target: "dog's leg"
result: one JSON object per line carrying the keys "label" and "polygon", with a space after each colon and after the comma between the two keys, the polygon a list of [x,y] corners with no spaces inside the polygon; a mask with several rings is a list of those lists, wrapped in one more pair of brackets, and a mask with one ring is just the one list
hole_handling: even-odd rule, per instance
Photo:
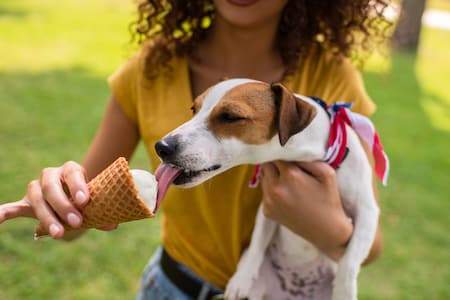
{"label": "dog's leg", "polygon": [[334,282],[333,295],[333,300],[357,300],[357,278],[361,265],[368,255],[375,237],[378,224],[379,209],[374,198],[372,191],[372,181],[370,171],[362,173],[370,173],[362,177],[361,183],[350,197],[357,200],[354,204],[353,214],[354,230],[346,251],[344,255],[338,263],[338,268]]}
{"label": "dog's leg", "polygon": [[267,249],[278,225],[264,216],[261,205],[258,211],[250,244],[248,248],[241,257],[235,273],[228,283],[225,292],[225,299],[242,299],[247,297],[250,299],[261,299],[265,295],[263,290],[254,291],[252,287],[260,275],[259,273],[265,257]]}
{"label": "dog's leg", "polygon": [[334,279],[333,300],[353,300],[357,299],[357,278],[361,265],[368,255],[376,233],[378,216],[378,209],[376,206],[371,208],[366,207],[366,208],[360,210],[355,217],[354,224],[354,231],[346,252],[339,262],[335,280]]}

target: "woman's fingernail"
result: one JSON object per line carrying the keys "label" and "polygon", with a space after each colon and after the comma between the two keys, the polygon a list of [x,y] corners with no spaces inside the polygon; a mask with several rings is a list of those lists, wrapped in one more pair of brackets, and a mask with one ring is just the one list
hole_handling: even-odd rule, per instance
{"label": "woman's fingernail", "polygon": [[77,226],[81,225],[81,221],[80,217],[75,214],[71,212],[72,213],[68,213],[67,218],[67,220],[70,226],[75,227],[79,227]]}
{"label": "woman's fingernail", "polygon": [[76,192],[75,196],[75,200],[76,204],[81,205],[85,204],[85,203],[87,200],[86,194],[82,191],[77,191],[79,192]]}
{"label": "woman's fingernail", "polygon": [[49,227],[49,231],[50,235],[55,236],[56,234],[57,236],[60,231],[60,227],[59,226],[55,224],[51,224]]}

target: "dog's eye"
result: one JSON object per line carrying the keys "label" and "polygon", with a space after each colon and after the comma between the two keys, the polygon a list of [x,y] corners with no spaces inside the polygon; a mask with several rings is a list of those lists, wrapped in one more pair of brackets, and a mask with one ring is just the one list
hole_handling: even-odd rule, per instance
{"label": "dog's eye", "polygon": [[236,122],[242,120],[246,119],[245,118],[228,112],[223,112],[218,116],[218,120],[225,123],[231,123]]}
{"label": "dog's eye", "polygon": [[195,107],[193,104],[190,109],[192,112],[194,116],[196,113]]}

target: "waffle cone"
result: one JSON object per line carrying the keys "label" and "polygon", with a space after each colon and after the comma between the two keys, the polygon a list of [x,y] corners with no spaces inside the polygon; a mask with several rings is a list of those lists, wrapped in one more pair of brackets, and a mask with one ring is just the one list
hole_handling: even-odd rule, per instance
{"label": "waffle cone", "polygon": [[[86,229],[104,227],[110,225],[115,224],[152,217],[154,215],[144,202],[139,196],[129,169],[128,163],[125,158],[120,157],[89,182],[88,186],[90,194],[90,199],[88,203],[85,207],[79,209],[83,217],[83,222],[80,228]],[[35,238],[49,234],[47,228],[39,224],[35,231]],[[74,229],[64,223],[65,230],[72,230]]]}

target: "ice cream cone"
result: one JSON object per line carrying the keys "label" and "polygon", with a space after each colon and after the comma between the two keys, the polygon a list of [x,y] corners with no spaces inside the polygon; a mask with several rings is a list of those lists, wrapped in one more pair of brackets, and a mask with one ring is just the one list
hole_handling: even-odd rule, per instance
{"label": "ice cream cone", "polygon": [[[129,168],[127,159],[120,157],[88,183],[90,195],[90,199],[88,203],[85,207],[79,209],[83,217],[83,222],[80,228],[86,229],[104,227],[109,225],[147,218],[154,216],[151,210],[139,196],[131,174]],[[35,238],[49,234],[47,228],[39,224],[35,231]],[[72,230],[74,229],[64,223],[65,230]]]}

